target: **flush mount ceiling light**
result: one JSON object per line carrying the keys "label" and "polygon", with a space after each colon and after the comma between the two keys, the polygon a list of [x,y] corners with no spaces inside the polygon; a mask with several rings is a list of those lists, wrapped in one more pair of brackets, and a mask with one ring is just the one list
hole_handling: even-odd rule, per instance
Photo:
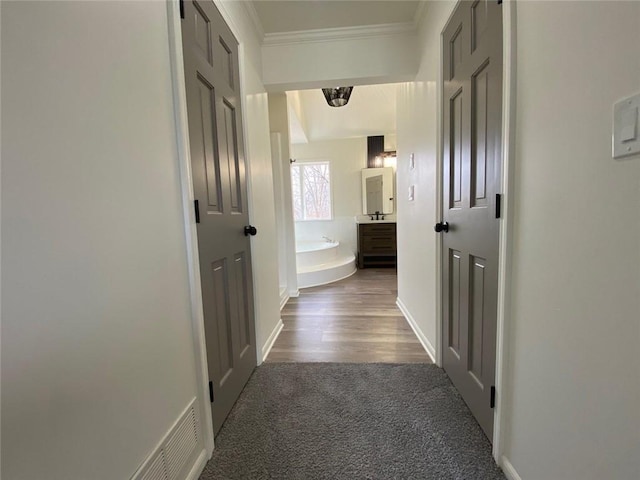
{"label": "flush mount ceiling light", "polygon": [[329,106],[336,107],[340,107],[345,105],[348,103],[353,87],[352,86],[348,87],[324,88],[322,90],[326,100]]}

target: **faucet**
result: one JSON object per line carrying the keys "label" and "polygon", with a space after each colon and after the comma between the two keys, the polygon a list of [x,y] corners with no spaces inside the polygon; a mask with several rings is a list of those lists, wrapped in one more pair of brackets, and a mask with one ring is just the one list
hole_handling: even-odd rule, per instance
{"label": "faucet", "polygon": [[375,212],[376,217],[375,220],[379,220],[379,218],[380,212],[378,211]]}

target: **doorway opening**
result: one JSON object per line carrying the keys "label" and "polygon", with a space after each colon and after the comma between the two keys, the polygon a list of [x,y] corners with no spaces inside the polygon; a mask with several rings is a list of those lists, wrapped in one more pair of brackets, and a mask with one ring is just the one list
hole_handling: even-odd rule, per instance
{"label": "doorway opening", "polygon": [[429,363],[430,359],[397,306],[396,169],[396,84],[354,86],[347,105],[337,108],[328,105],[321,89],[291,91],[269,95],[269,102],[275,190],[278,215],[280,283],[283,328],[266,361],[304,362],[308,361]]}

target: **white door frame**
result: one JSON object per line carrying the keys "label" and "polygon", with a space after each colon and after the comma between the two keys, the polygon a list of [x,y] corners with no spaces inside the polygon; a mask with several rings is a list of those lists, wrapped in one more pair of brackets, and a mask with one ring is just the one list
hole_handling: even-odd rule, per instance
{"label": "white door frame", "polygon": [[[496,403],[494,411],[493,455],[498,465],[502,464],[506,431],[508,383],[509,316],[510,312],[511,285],[512,244],[514,222],[513,215],[513,183],[515,152],[516,65],[516,0],[507,0],[502,4],[503,24],[503,86],[502,109],[502,152],[501,167],[502,217],[500,221],[499,240],[496,362],[495,382],[496,392]],[[441,219],[443,214],[442,194],[443,124],[443,38],[440,34],[440,63],[437,113],[438,119],[437,149],[438,153],[436,192],[436,205]],[[436,241],[436,319],[436,359],[438,366],[442,366],[442,239],[439,234]]]}
{"label": "white door frame", "polygon": [[[196,224],[195,225],[194,198],[190,154],[185,77],[184,70],[179,0],[166,0],[168,20],[169,46],[177,146],[177,159],[179,168],[189,279],[189,286],[191,305],[191,315],[196,373],[197,395],[200,427],[208,458],[212,457],[214,441],[211,406],[208,387],[209,380],[206,347]],[[233,21],[224,3],[218,0],[213,0],[236,39],[239,41],[240,99],[241,108],[244,108],[244,96],[246,81],[244,44],[240,41],[239,29]],[[252,204],[251,174],[250,167],[250,152],[248,146],[247,122],[245,117],[243,124],[243,131],[248,204]],[[256,342],[258,365],[262,358],[261,348]],[[254,293],[257,287],[254,280]]]}
{"label": "white door frame", "polygon": [[498,302],[496,356],[496,405],[494,417],[493,454],[498,464],[502,465],[509,402],[508,398],[509,386],[508,381],[511,298],[513,237],[514,227],[514,187],[516,127],[516,1],[505,1],[503,7],[503,79],[502,132],[502,190],[503,194],[502,209],[502,219],[500,223],[499,252]]}
{"label": "white door frame", "polygon": [[177,146],[177,158],[179,167],[186,249],[189,279],[189,286],[191,305],[191,315],[196,373],[197,399],[199,406],[199,424],[208,458],[211,457],[214,447],[212,415],[208,389],[208,371],[206,349],[198,247],[194,207],[194,199],[188,130],[186,90],[181,31],[181,20],[178,0],[167,0],[167,7],[172,85],[174,104],[174,112]]}

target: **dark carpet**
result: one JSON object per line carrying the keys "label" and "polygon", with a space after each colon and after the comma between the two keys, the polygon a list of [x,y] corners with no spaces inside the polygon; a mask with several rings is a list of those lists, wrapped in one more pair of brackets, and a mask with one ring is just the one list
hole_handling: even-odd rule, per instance
{"label": "dark carpet", "polygon": [[488,480],[505,478],[491,456],[491,445],[463,401],[442,370],[431,364],[355,364],[333,363],[290,363],[286,364],[265,364],[256,369],[216,439],[215,450],[200,479],[204,480],[285,479],[431,479]]}

